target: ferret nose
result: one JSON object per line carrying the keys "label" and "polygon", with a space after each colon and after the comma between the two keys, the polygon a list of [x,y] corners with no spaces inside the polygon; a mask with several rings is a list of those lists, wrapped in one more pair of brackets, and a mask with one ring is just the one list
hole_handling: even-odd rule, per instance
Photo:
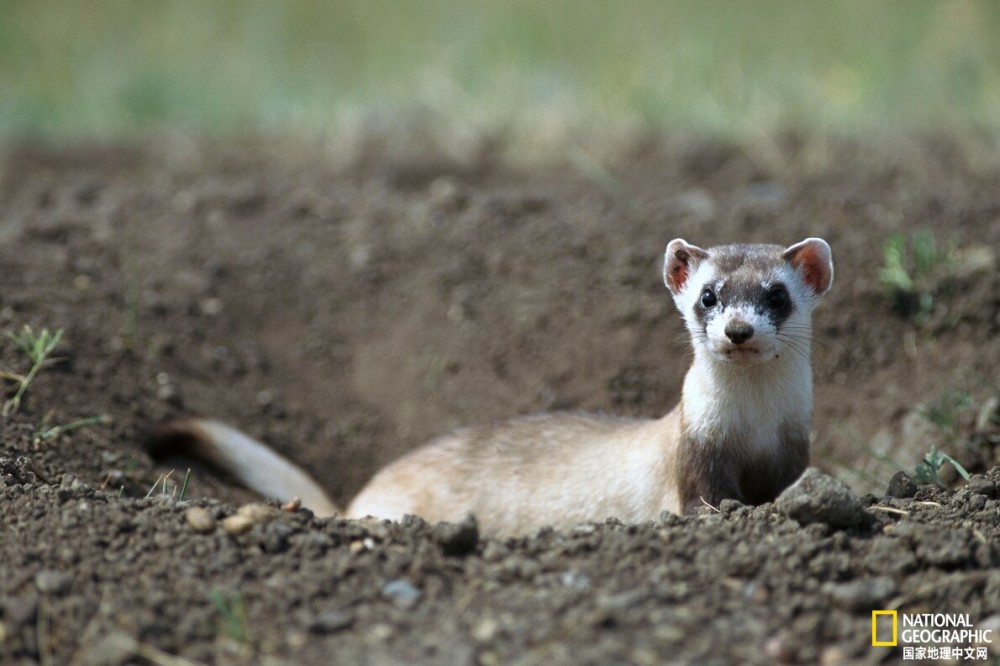
{"label": "ferret nose", "polygon": [[740,345],[752,337],[754,332],[753,328],[749,323],[742,321],[730,321],[725,328],[725,334],[735,345]]}

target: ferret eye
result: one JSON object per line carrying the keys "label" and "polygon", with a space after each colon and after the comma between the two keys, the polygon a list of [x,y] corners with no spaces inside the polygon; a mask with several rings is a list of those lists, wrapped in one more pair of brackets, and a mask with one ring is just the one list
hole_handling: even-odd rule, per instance
{"label": "ferret eye", "polygon": [[711,308],[717,304],[717,296],[711,288],[707,288],[702,292],[701,299],[701,305],[706,308]]}
{"label": "ferret eye", "polygon": [[787,291],[783,286],[779,286],[772,289],[769,293],[767,297],[768,306],[774,310],[781,310],[788,306],[789,296]]}

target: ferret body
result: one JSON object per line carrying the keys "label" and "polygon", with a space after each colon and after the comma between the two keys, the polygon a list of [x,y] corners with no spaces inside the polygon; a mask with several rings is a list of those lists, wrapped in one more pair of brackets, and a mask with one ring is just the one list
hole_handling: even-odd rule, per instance
{"label": "ferret body", "polygon": [[788,248],[775,245],[726,245],[704,250],[678,238],[667,245],[663,275],[691,337],[695,358],[685,377],[681,402],[662,419],[646,420],[571,413],[544,414],[457,430],[413,451],[380,470],[342,512],[306,473],[260,443],[217,421],[195,419],[171,423],[161,432],[160,443],[183,443],[189,451],[224,468],[250,488],[283,501],[297,495],[316,514],[399,519],[410,513],[431,521],[459,521],[472,512],[483,532],[490,535],[522,535],[548,525],[565,528],[584,521],[615,517],[628,523],[655,519],[664,511],[683,513],[729,498],[756,505],[773,499],[802,473],[808,463],[812,394],[810,355],[812,311],[833,281],[830,247],[822,239],[810,238]]}

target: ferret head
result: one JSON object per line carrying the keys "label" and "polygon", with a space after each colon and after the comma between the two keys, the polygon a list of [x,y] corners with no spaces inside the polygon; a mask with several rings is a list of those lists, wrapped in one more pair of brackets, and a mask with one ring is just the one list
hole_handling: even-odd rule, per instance
{"label": "ferret head", "polygon": [[823,239],[809,238],[787,248],[776,245],[724,245],[705,250],[678,239],[671,241],[666,248],[663,276],[686,323],[697,352],[704,352],[718,361],[742,365],[756,364],[778,358],[787,352],[807,356],[811,329],[811,312],[832,285],[833,267],[830,247]]}

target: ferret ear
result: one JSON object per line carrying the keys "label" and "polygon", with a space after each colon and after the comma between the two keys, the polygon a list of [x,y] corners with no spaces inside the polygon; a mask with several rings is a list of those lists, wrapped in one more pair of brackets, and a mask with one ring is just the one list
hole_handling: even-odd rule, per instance
{"label": "ferret ear", "polygon": [[677,238],[669,242],[666,248],[663,272],[664,283],[672,293],[677,294],[683,289],[688,277],[695,269],[700,262],[708,258],[708,252],[696,246],[690,245],[685,240]]}
{"label": "ferret ear", "polygon": [[801,273],[805,282],[817,296],[827,292],[832,285],[834,274],[831,249],[827,242],[819,238],[808,238],[803,241],[791,246],[784,251],[782,257]]}

